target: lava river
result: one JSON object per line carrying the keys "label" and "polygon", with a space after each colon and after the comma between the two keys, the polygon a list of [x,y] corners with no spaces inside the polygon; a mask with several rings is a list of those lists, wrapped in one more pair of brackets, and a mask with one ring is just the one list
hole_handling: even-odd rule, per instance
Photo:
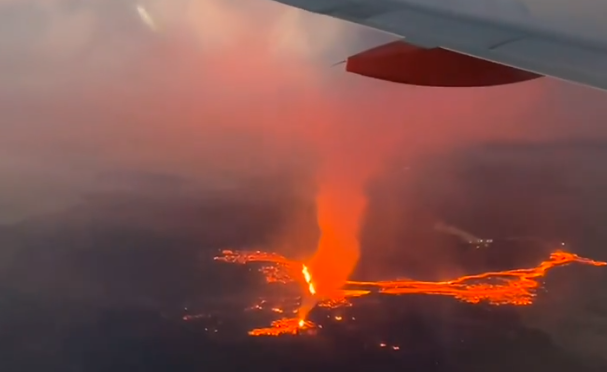
{"label": "lava river", "polygon": [[[464,276],[452,280],[435,282],[404,279],[385,281],[347,281],[345,287],[329,298],[319,298],[314,288],[314,280],[303,263],[291,260],[278,254],[258,251],[239,251],[225,250],[214,260],[238,264],[245,264],[253,262],[263,263],[259,271],[265,276],[267,282],[276,282],[281,283],[300,282],[306,297],[315,299],[317,306],[333,308],[350,305],[348,299],[375,293],[390,295],[421,294],[451,296],[461,301],[472,303],[485,302],[492,305],[531,305],[540,286],[539,279],[545,276],[550,269],[574,263],[596,266],[606,266],[607,262],[596,261],[563,251],[556,251],[547,259],[535,267],[502,271],[496,271]],[[314,324],[308,320],[296,317],[279,319],[266,328],[254,329],[248,334],[257,336],[264,335],[297,334],[301,330],[313,328]]]}

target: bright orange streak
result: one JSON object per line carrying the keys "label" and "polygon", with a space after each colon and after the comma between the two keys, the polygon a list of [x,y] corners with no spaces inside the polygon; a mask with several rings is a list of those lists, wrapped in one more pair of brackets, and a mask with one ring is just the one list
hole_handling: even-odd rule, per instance
{"label": "bright orange streak", "polygon": [[302,271],[305,281],[306,282],[308,286],[308,290],[311,295],[315,295],[316,294],[316,290],[314,284],[313,284],[311,276],[308,269],[306,265],[303,265]]}

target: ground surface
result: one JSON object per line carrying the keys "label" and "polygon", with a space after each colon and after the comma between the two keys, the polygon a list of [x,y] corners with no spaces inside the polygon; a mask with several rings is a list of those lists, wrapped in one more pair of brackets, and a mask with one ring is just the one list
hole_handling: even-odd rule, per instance
{"label": "ground surface", "polygon": [[[153,198],[135,193],[99,195],[83,201],[81,205],[58,214],[38,217],[0,228],[1,257],[0,274],[0,371],[228,371],[255,368],[262,370],[348,370],[493,371],[605,371],[607,336],[607,296],[604,291],[607,275],[603,269],[578,266],[555,269],[548,277],[535,305],[525,308],[497,307],[463,304],[449,298],[428,296],[372,297],[334,314],[317,309],[310,316],[325,327],[315,336],[262,339],[245,337],[246,329],[268,323],[272,314],[244,312],[244,308],[261,295],[280,296],[283,290],[267,286],[256,272],[240,266],[218,265],[211,260],[219,248],[265,246],[304,256],[299,246],[305,246],[310,253],[315,239],[313,206],[286,193],[265,193],[261,186],[245,195],[222,195],[212,198],[184,198],[166,193]],[[427,159],[416,169],[384,175],[370,185],[370,206],[361,239],[363,246],[362,262],[355,274],[360,278],[383,279],[400,275],[432,280],[478,271],[529,266],[544,258],[553,244],[563,240],[575,252],[597,260],[607,260],[605,222],[607,175],[594,159],[607,150],[585,144],[568,148],[495,146],[462,153],[448,164],[436,159]],[[451,224],[481,237],[494,239],[492,246],[482,251],[472,250],[456,238],[435,232],[436,222]],[[295,216],[304,223],[295,230],[283,223]],[[299,244],[284,244],[284,232],[294,233]],[[183,314],[212,314],[192,321],[182,321]]]}

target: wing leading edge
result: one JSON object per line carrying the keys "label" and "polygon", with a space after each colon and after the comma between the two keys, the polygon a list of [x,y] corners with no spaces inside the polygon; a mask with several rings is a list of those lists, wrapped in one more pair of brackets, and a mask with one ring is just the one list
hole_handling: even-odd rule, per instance
{"label": "wing leading edge", "polygon": [[347,21],[403,37],[407,43],[429,48],[439,47],[464,54],[539,74],[553,77],[601,89],[607,91],[607,47],[594,45],[578,40],[564,38],[482,20],[424,8],[401,1],[387,0],[274,0],[281,3],[316,13]]}

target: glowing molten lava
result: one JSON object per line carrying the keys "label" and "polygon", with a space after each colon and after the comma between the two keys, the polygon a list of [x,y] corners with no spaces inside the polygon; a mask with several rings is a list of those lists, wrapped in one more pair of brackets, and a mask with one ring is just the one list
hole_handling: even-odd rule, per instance
{"label": "glowing molten lava", "polygon": [[[463,301],[473,303],[484,301],[494,305],[504,304],[521,305],[531,305],[536,290],[539,286],[538,279],[545,276],[548,271],[554,267],[563,266],[573,263],[579,263],[594,266],[607,266],[606,262],[597,261],[581,257],[575,254],[562,251],[555,251],[549,258],[533,268],[496,271],[464,276],[452,280],[439,282],[419,281],[407,279],[388,281],[345,281],[348,288],[332,292],[335,297],[321,297],[319,306],[327,306],[333,302],[337,307],[345,304],[344,299],[363,296],[373,292],[395,295],[406,294],[427,294],[452,296]],[[302,280],[307,283],[309,277],[305,275],[301,278],[291,276],[288,272],[293,272],[293,267],[301,267],[301,264],[276,254],[270,254],[262,252],[245,252],[223,251],[223,256],[215,258],[218,260],[243,264],[249,262],[265,262],[276,265],[282,284],[297,280]],[[273,272],[266,278],[269,283],[276,281],[277,273]],[[268,273],[262,268],[262,273]]]}
{"label": "glowing molten lava", "polygon": [[316,290],[314,284],[312,283],[312,279],[308,269],[306,265],[303,265],[302,272],[303,275],[306,283],[308,287],[308,290],[311,295],[315,295],[316,294]]}
{"label": "glowing molten lava", "polygon": [[[421,294],[451,296],[461,301],[472,303],[486,302],[492,305],[528,305],[532,303],[539,285],[538,279],[545,276],[548,271],[555,267],[576,263],[594,266],[606,266],[607,263],[584,258],[572,253],[557,251],[551,254],[549,258],[532,268],[496,271],[464,276],[452,280],[438,282],[407,280],[381,281],[346,281],[344,288],[331,291],[329,296],[317,294],[310,274],[306,266],[277,254],[261,252],[238,252],[226,250],[217,260],[233,263],[262,262],[269,264],[277,270],[268,272],[266,265],[260,269],[268,282],[279,282],[284,283],[298,281],[307,286],[309,294],[320,296],[313,301],[319,306],[333,308],[350,305],[349,298],[361,297],[373,293],[378,293],[388,295]],[[253,330],[248,334],[255,335],[269,335],[296,334],[301,329],[314,329],[314,324],[305,320],[308,309],[302,314],[301,308],[299,318],[286,318],[273,322],[270,327]],[[300,275],[292,276],[296,269],[301,268]],[[310,305],[304,298],[302,308]]]}
{"label": "glowing molten lava", "polygon": [[397,295],[418,293],[420,294],[449,295],[466,302],[473,303],[485,301],[493,305],[509,304],[514,305],[530,305],[536,295],[535,291],[539,286],[537,279],[545,276],[549,269],[573,263],[578,263],[596,266],[605,266],[607,263],[584,258],[568,252],[558,251],[551,254],[549,259],[544,261],[534,268],[489,272],[475,275],[463,276],[454,280],[439,282],[429,282],[409,280],[384,281],[380,282],[361,282],[351,281],[347,284],[358,286],[378,287],[380,293]]}
{"label": "glowing molten lava", "polygon": [[304,295],[302,298],[302,302],[298,312],[298,318],[302,321],[304,321],[309,311],[316,305],[317,301],[316,297],[317,291],[312,279],[311,275],[307,266],[303,264],[302,272],[305,283],[307,287],[307,291],[309,295]]}
{"label": "glowing molten lava", "polygon": [[269,336],[292,335],[297,335],[300,331],[310,329],[316,326],[311,322],[295,318],[284,318],[275,321],[271,323],[270,327],[264,328],[260,328],[249,331],[248,335],[255,336]]}

